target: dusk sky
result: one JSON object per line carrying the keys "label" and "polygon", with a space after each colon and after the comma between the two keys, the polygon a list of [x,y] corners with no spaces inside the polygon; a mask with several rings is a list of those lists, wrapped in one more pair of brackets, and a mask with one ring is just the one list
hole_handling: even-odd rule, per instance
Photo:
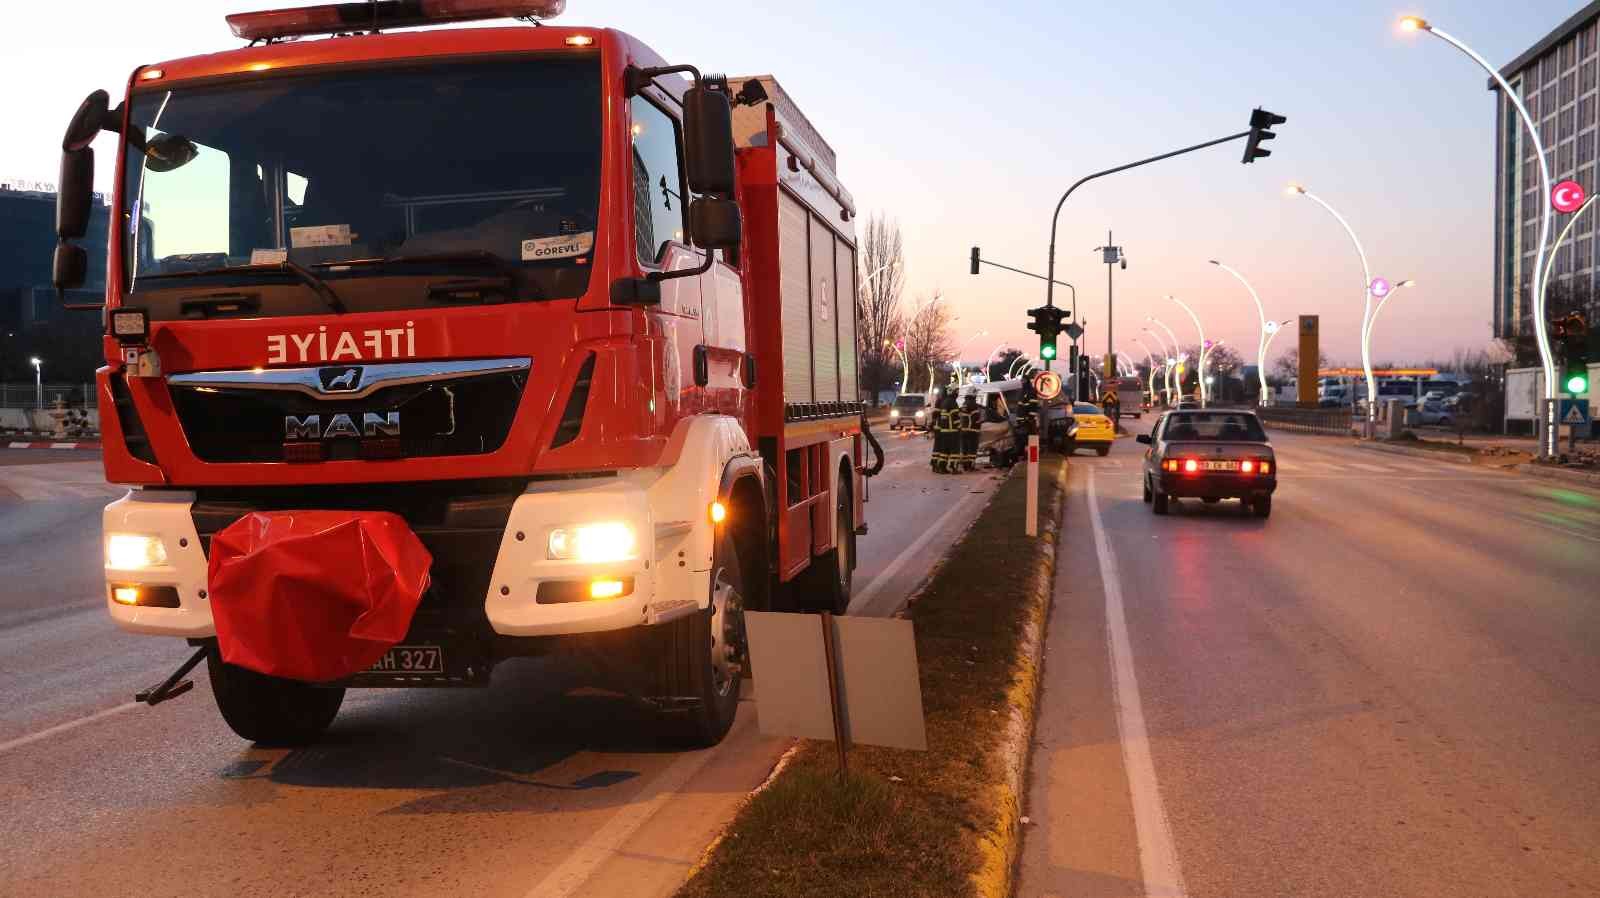
{"label": "dusk sky", "polygon": [[[561,24],[605,25],[632,32],[670,60],[735,74],[773,73],[838,152],[842,177],[864,214],[879,210],[898,220],[906,236],[909,300],[941,289],[958,314],[958,343],[985,329],[966,354],[975,360],[1002,339],[1034,351],[1023,310],[1042,301],[1043,283],[988,268],[979,278],[966,273],[969,246],[1004,264],[1043,271],[1053,204],[1069,183],[1090,172],[1241,130],[1255,105],[1289,116],[1267,159],[1241,166],[1241,142],[1090,183],[1070,199],[1061,219],[1058,278],[1073,282],[1093,353],[1105,349],[1106,268],[1093,251],[1112,230],[1130,265],[1116,274],[1115,334],[1119,350],[1138,354],[1130,338],[1153,312],[1189,342],[1194,328],[1163,293],[1189,300],[1213,335],[1255,356],[1257,311],[1240,284],[1206,261],[1219,258],[1252,278],[1272,319],[1320,313],[1324,348],[1336,363],[1358,364],[1361,275],[1356,254],[1335,220],[1309,201],[1285,197],[1285,184],[1299,180],[1341,211],[1360,235],[1377,275],[1420,282],[1387,307],[1374,338],[1374,361],[1416,362],[1491,345],[1492,100],[1481,71],[1441,41],[1396,30],[1400,14],[1419,13],[1466,41],[1496,65],[1506,63],[1578,9],[1577,0],[1382,2],[1017,3],[987,6],[967,2],[671,4],[641,0],[571,0]],[[239,46],[222,21],[223,13],[295,3],[169,1],[158,5],[100,2],[15,4],[7,11],[8,51],[1,63],[11,119],[27,125],[0,148],[0,175],[54,180],[61,129],[83,94],[99,86],[118,93],[134,65]],[[100,180],[109,181],[110,160],[101,154]]]}

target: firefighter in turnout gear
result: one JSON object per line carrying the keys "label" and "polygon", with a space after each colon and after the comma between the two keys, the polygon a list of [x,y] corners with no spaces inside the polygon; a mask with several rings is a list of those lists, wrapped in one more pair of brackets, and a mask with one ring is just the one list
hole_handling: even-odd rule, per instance
{"label": "firefighter in turnout gear", "polygon": [[965,471],[972,471],[976,469],[977,454],[980,438],[980,432],[984,417],[984,409],[978,405],[975,393],[968,393],[961,414],[962,419],[961,444],[961,468]]}
{"label": "firefighter in turnout gear", "polygon": [[932,469],[937,473],[952,473],[959,464],[959,438],[956,426],[956,411],[953,397],[948,392],[940,397],[933,415],[931,427],[933,432]]}

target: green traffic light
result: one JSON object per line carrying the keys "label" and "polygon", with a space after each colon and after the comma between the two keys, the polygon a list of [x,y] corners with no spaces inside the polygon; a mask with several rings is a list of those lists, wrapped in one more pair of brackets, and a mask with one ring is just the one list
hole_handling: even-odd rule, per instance
{"label": "green traffic light", "polygon": [[1054,344],[1046,343],[1041,346],[1040,354],[1043,359],[1052,360],[1056,357],[1056,348]]}
{"label": "green traffic light", "polygon": [[1587,380],[1584,375],[1576,374],[1568,378],[1566,385],[1567,392],[1575,394],[1587,392]]}

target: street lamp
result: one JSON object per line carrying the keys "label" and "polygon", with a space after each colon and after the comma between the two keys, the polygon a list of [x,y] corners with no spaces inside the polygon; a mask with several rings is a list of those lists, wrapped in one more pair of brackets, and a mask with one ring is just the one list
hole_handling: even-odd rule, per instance
{"label": "street lamp", "polygon": [[36,408],[43,410],[44,404],[42,386],[42,359],[36,356],[30,358],[30,362],[35,369],[36,379]]}
{"label": "street lamp", "polygon": [[1151,395],[1152,404],[1154,404],[1156,391],[1155,386],[1155,378],[1157,366],[1154,355],[1149,348],[1138,336],[1132,337],[1139,346],[1146,352],[1149,369],[1149,391]]}
{"label": "street lamp", "polygon": [[1200,394],[1200,400],[1202,409],[1208,407],[1208,398],[1209,392],[1203,378],[1207,353],[1206,343],[1202,326],[1198,317],[1187,304],[1173,296],[1167,294],[1165,298],[1179,305],[1189,316],[1196,327],[1199,337],[1200,345],[1198,363],[1198,370],[1201,376],[1198,386]]}
{"label": "street lamp", "polygon": [[1416,286],[1416,280],[1406,279],[1393,284],[1389,289],[1380,299],[1379,303],[1373,310],[1372,315],[1362,336],[1364,354],[1370,355],[1370,340],[1379,314],[1388,301],[1403,288]]}
{"label": "street lamp", "polygon": [[[1372,295],[1373,279],[1364,249],[1350,225],[1333,207],[1301,185],[1291,183],[1286,192],[1291,196],[1303,196],[1315,202],[1327,211],[1341,224],[1355,247],[1362,265],[1364,306],[1362,322],[1362,333],[1366,334],[1372,315]],[[1370,438],[1373,434],[1377,390],[1368,348],[1363,340],[1362,359],[1368,397],[1365,435]]]}
{"label": "street lamp", "polygon": [[[1456,38],[1436,28],[1420,17],[1406,16],[1399,21],[1403,31],[1425,31],[1443,40],[1473,60],[1499,87],[1502,93],[1514,106],[1535,152],[1541,178],[1543,212],[1537,251],[1535,256],[1532,289],[1534,325],[1548,396],[1553,397],[1558,394],[1554,359],[1548,337],[1545,311],[1547,282],[1542,271],[1552,221],[1551,184],[1547,158],[1537,125],[1523,103],[1519,94],[1487,60]],[[1548,434],[1540,446],[1540,457],[1547,456],[1556,438],[1550,412],[1540,408],[1541,418],[1546,421]]]}
{"label": "street lamp", "polygon": [[1001,342],[992,350],[985,359],[983,365],[983,373],[986,380],[990,377],[990,365],[998,353],[1006,346],[1006,342]]}
{"label": "street lamp", "polygon": [[1270,344],[1277,334],[1283,330],[1287,322],[1268,321],[1266,324],[1266,340],[1262,350],[1263,359],[1270,346]]}
{"label": "street lamp", "polygon": [[1265,374],[1265,349],[1268,338],[1267,331],[1267,320],[1264,313],[1264,308],[1257,293],[1251,284],[1241,273],[1217,260],[1210,260],[1210,263],[1229,273],[1243,284],[1256,304],[1260,321],[1260,336],[1258,342],[1258,377],[1260,385],[1260,396],[1264,399],[1267,389],[1267,384]]}
{"label": "street lamp", "polygon": [[987,330],[981,330],[968,339],[959,349],[953,362],[957,367],[957,385],[959,386],[962,382],[965,371],[961,364],[960,360],[966,349],[971,343],[977,339],[988,335]]}
{"label": "street lamp", "polygon": [[884,344],[884,349],[893,349],[898,350],[902,363],[902,381],[900,393],[904,394],[908,392],[909,362],[905,349],[903,340],[892,343],[885,339]]}
{"label": "street lamp", "polygon": [[1173,375],[1179,349],[1179,344],[1175,335],[1170,328],[1160,321],[1152,316],[1147,316],[1146,320],[1160,326],[1172,340],[1172,349],[1168,351],[1165,343],[1157,333],[1147,327],[1143,331],[1151,334],[1162,347],[1166,360],[1165,382],[1168,404],[1172,403],[1174,396]]}
{"label": "street lamp", "polygon": [[1548,285],[1560,249],[1580,217],[1600,195],[1596,194],[1590,196],[1570,217],[1568,221],[1549,250],[1543,273],[1542,283]]}

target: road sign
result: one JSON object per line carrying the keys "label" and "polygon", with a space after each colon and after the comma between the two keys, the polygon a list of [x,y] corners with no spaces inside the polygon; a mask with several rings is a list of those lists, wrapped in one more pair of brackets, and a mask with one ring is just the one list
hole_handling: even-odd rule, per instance
{"label": "road sign", "polygon": [[759,728],[763,734],[839,741],[841,753],[851,744],[872,744],[917,750],[927,749],[913,627],[909,620],[747,611],[745,615]]}
{"label": "road sign", "polygon": [[1572,399],[1560,399],[1559,424],[1580,427],[1591,423],[1587,399],[1579,398]]}
{"label": "road sign", "polygon": [[1066,325],[1063,329],[1069,336],[1070,339],[1075,340],[1081,337],[1084,331],[1084,327],[1076,323],[1071,323]]}
{"label": "road sign", "polygon": [[1062,379],[1059,373],[1051,371],[1046,371],[1036,374],[1033,380],[1033,386],[1035,391],[1041,399],[1047,400],[1052,399],[1059,395],[1062,389]]}
{"label": "road sign", "polygon": [[1552,189],[1551,198],[1552,205],[1556,210],[1563,213],[1571,213],[1581,208],[1586,198],[1586,193],[1583,187],[1575,181],[1567,180],[1559,183]]}

